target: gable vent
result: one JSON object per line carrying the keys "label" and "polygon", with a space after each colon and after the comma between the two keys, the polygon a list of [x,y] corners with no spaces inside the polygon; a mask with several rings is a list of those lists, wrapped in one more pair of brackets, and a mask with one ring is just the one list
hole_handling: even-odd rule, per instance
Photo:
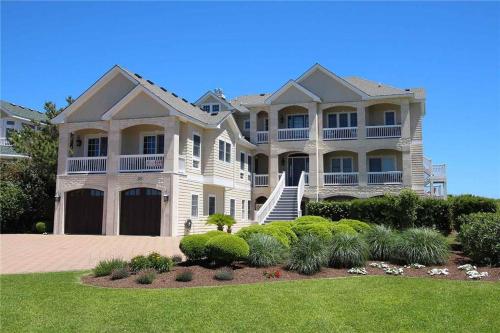
{"label": "gable vent", "polygon": [[150,80],[145,80],[152,85],[155,85],[153,84],[155,83]]}
{"label": "gable vent", "polygon": [[139,78],[142,79],[142,76],[136,73],[134,75]]}

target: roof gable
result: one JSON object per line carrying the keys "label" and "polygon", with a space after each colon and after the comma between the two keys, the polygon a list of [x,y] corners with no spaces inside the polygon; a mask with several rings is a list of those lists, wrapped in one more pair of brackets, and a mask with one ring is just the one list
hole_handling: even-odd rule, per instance
{"label": "roof gable", "polygon": [[47,121],[47,117],[45,113],[30,109],[26,107],[18,105],[2,100],[0,102],[0,107],[3,112],[11,117],[16,118],[23,120],[30,121],[36,121],[40,122]]}
{"label": "roof gable", "polygon": [[285,104],[302,103],[306,103],[314,101],[317,102],[321,102],[321,99],[316,95],[296,82],[292,80],[290,80],[277,91],[267,98],[265,102],[267,104]]}
{"label": "roof gable", "polygon": [[206,103],[217,103],[221,104],[222,108],[222,110],[233,110],[234,106],[229,103],[226,99],[219,96],[213,92],[211,91],[207,91],[204,95],[199,98],[194,104],[198,106],[200,106]]}

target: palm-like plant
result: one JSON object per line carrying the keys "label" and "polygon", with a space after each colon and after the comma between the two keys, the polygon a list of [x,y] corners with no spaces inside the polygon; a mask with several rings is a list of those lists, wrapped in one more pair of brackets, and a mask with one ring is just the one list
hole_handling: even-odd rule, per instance
{"label": "palm-like plant", "polygon": [[218,230],[223,232],[224,226],[227,226],[227,232],[231,234],[231,228],[236,222],[232,216],[226,215],[217,213],[217,214],[210,215],[208,219],[206,224],[211,225],[216,225]]}

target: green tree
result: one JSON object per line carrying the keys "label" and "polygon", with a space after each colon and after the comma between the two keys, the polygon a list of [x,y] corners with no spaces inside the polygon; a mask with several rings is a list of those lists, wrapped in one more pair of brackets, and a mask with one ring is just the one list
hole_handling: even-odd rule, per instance
{"label": "green tree", "polygon": [[[48,119],[46,123],[33,122],[37,129],[26,126],[12,135],[10,139],[15,150],[30,157],[4,162],[0,167],[0,187],[9,189],[15,199],[11,199],[8,195],[0,195],[0,204],[2,212],[0,217],[2,232],[24,232],[33,230],[33,226],[36,221],[47,221],[48,231],[52,228],[54,205],[54,199],[57,168],[58,140],[58,130],[56,125],[49,122],[65,108],[57,108],[53,102],[46,102],[44,108]],[[66,101],[69,106],[74,100],[69,96]]]}

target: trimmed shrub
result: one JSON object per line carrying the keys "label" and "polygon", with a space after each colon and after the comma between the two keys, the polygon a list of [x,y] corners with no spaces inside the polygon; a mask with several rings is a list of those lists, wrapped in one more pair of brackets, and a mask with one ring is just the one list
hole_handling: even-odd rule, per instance
{"label": "trimmed shrub", "polygon": [[270,223],[265,225],[266,229],[275,230],[279,231],[281,233],[285,236],[286,236],[288,240],[288,244],[290,245],[297,241],[299,239],[298,238],[294,232],[293,233],[292,226],[296,224],[293,222],[272,222]]}
{"label": "trimmed shrub", "polygon": [[[290,243],[289,232],[283,227],[278,227],[274,225],[273,226],[269,225],[250,225],[239,230],[236,235],[242,238],[247,241],[251,235],[256,234],[265,234],[275,238],[278,241],[284,246],[288,248],[290,247]],[[295,240],[296,237],[294,233]]]}
{"label": "trimmed shrub", "polygon": [[407,264],[438,265],[446,263],[449,253],[449,245],[445,237],[435,230],[427,228],[411,228],[402,232],[396,243],[395,260]]}
{"label": "trimmed shrub", "polygon": [[156,271],[153,269],[146,269],[140,271],[136,279],[136,282],[140,284],[152,284],[156,277]]}
{"label": "trimmed shrub", "polygon": [[252,234],[247,241],[249,248],[249,253],[247,261],[250,265],[258,267],[266,267],[276,265],[284,261],[286,257],[287,252],[285,247],[281,244],[274,238],[268,235],[262,234]]}
{"label": "trimmed shrub", "polygon": [[344,233],[340,233],[333,236],[329,259],[329,264],[331,267],[348,268],[364,266],[368,257],[368,246],[360,235],[356,234],[355,235]]}
{"label": "trimmed shrub", "polygon": [[376,260],[386,261],[391,259],[394,257],[395,249],[397,241],[397,234],[388,227],[381,225],[374,225],[365,235],[365,239],[367,243],[369,250],[371,259]]}
{"label": "trimmed shrub", "polygon": [[390,197],[389,201],[390,201],[392,205],[393,219],[393,224],[400,229],[403,229],[411,227],[415,227],[415,223],[417,219],[417,209],[419,205],[420,197],[413,191],[409,189],[403,189],[398,196]]}
{"label": "trimmed shrub", "polygon": [[149,267],[154,269],[159,273],[169,272],[174,265],[174,263],[172,259],[161,255],[155,252],[152,252],[147,258],[149,262]]}
{"label": "trimmed shrub", "polygon": [[123,268],[127,267],[127,262],[121,259],[119,259],[113,258],[115,259],[105,260],[101,260],[96,266],[93,270],[93,274],[97,277],[110,275],[114,269]]}
{"label": "trimmed shrub", "polygon": [[360,233],[364,233],[369,231],[372,227],[368,224],[364,222],[358,220],[348,219],[340,219],[342,220],[338,221],[338,225],[346,225],[352,228],[357,232]]}
{"label": "trimmed shrub", "polygon": [[444,234],[449,234],[451,231],[452,225],[451,206],[450,201],[441,199],[431,198],[424,198],[420,200],[419,206],[417,209],[417,220],[416,225],[421,227],[425,227],[434,228],[440,231]]}
{"label": "trimmed shrub", "polygon": [[207,255],[209,259],[224,263],[230,263],[239,259],[245,259],[249,254],[249,247],[245,240],[237,236],[227,234],[214,237],[209,240],[206,245]]}
{"label": "trimmed shrub", "polygon": [[476,213],[474,214],[464,215],[459,218],[462,227],[459,235],[459,239],[463,246],[464,252],[467,255],[476,263],[496,266],[500,266],[500,214],[496,213]]}
{"label": "trimmed shrub", "polygon": [[328,249],[323,239],[320,238],[312,234],[307,234],[297,240],[299,241],[292,246],[287,266],[288,269],[296,271],[302,274],[311,275],[319,271],[323,265],[327,262],[328,256]]}
{"label": "trimmed shrub", "polygon": [[225,232],[218,230],[211,230],[213,231],[209,231],[204,234],[206,236],[210,238],[217,236],[226,234]]}
{"label": "trimmed shrub", "polygon": [[368,222],[369,223],[394,225],[394,220],[393,222],[392,217],[389,213],[393,208],[393,204],[388,197],[384,196],[385,197],[379,197],[364,199],[356,199],[351,202],[351,214],[350,218]]}
{"label": "trimmed shrub", "polygon": [[351,203],[347,201],[323,201],[319,202],[311,201],[306,204],[306,210],[308,214],[325,217],[333,221],[337,221],[344,218],[349,218],[351,213]]}
{"label": "trimmed shrub", "polygon": [[225,281],[233,280],[234,278],[234,270],[229,267],[225,267],[216,271],[214,277],[216,280]]}
{"label": "trimmed shrub", "polygon": [[190,270],[188,268],[177,273],[175,277],[175,280],[181,282],[187,282],[192,281],[193,277],[193,272]]}
{"label": "trimmed shrub", "polygon": [[494,199],[491,199],[477,196],[469,195],[461,195],[454,197],[450,198],[451,202],[451,206],[454,225],[455,230],[460,231],[461,223],[462,220],[458,218],[462,215],[466,215],[474,213],[484,212],[488,212],[492,213],[496,212],[497,207]]}
{"label": "trimmed shrub", "polygon": [[45,222],[38,222],[35,224],[35,228],[36,232],[42,234],[46,232],[46,226]]}
{"label": "trimmed shrub", "polygon": [[333,235],[341,233],[352,234],[357,234],[356,230],[350,226],[346,224],[341,224],[333,223],[333,225],[329,227]]}
{"label": "trimmed shrub", "polygon": [[117,268],[112,271],[111,274],[110,279],[112,280],[116,280],[125,278],[131,275],[126,267],[120,267],[122,268]]}
{"label": "trimmed shrub", "polygon": [[132,258],[129,264],[130,269],[134,272],[137,272],[150,268],[150,263],[147,257],[143,256],[144,255],[140,255]]}
{"label": "trimmed shrub", "polygon": [[232,216],[226,215],[217,213],[217,214],[210,215],[208,219],[206,224],[211,225],[215,225],[217,226],[217,230],[222,231],[223,231],[224,226],[227,226],[227,230],[229,234],[231,232],[231,228],[236,222]]}
{"label": "trimmed shrub", "polygon": [[206,244],[211,237],[207,235],[208,234],[201,234],[189,235],[185,236],[181,239],[179,247],[183,254],[190,260],[200,260],[206,257]]}
{"label": "trimmed shrub", "polygon": [[297,224],[291,228],[296,235],[300,239],[307,235],[313,235],[318,238],[325,242],[329,242],[332,237],[332,229],[334,225],[331,221],[326,223],[305,223]]}
{"label": "trimmed shrub", "polygon": [[305,215],[307,216],[302,216],[295,219],[294,222],[299,224],[306,223],[331,223],[331,220],[328,219],[321,216]]}

